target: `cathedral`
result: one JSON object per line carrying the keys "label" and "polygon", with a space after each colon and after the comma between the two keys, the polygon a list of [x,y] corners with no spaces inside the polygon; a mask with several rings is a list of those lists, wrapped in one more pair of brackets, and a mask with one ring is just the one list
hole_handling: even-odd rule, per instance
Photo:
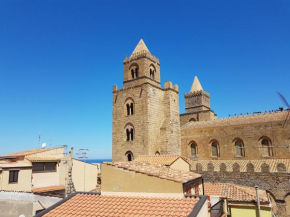
{"label": "cathedral", "polygon": [[123,88],[118,89],[117,85],[113,85],[113,104],[112,161],[132,161],[140,155],[180,155],[186,158],[191,166],[191,170],[202,175],[205,181],[232,183],[252,187],[257,185],[262,189],[266,190],[273,205],[273,212],[278,216],[290,216],[290,148],[289,144],[290,136],[290,125],[288,120],[290,116],[290,110],[281,108],[270,112],[260,112],[219,119],[210,106],[210,94],[205,91],[197,77],[195,77],[189,93],[185,93],[185,114],[179,114],[179,87],[168,81],[161,85],[160,66],[159,59],[152,55],[142,39],[141,39],[129,58],[124,58],[123,81]]}
{"label": "cathedral", "polygon": [[270,113],[262,113],[219,119],[210,106],[210,94],[204,91],[197,77],[195,77],[189,93],[185,93],[185,114],[179,114],[179,92],[178,85],[174,85],[169,81],[164,83],[164,87],[161,86],[160,65],[159,59],[152,55],[142,39],[141,39],[129,58],[123,59],[124,71],[123,88],[119,90],[115,84],[113,90],[113,161],[130,161],[141,155],[154,155],[171,154],[180,155],[195,160],[269,159],[280,158],[278,159],[289,158],[290,153],[288,148],[290,135],[289,125],[285,122],[288,111],[277,111]]}

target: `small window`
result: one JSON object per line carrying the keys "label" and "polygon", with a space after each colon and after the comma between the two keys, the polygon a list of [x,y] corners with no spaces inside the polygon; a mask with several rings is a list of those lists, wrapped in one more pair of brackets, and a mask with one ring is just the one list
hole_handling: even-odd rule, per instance
{"label": "small window", "polygon": [[44,171],[44,163],[33,163],[33,171],[37,172],[40,171]]}
{"label": "small window", "polygon": [[138,77],[138,72],[139,74],[138,68],[134,68],[136,69],[131,69],[131,73],[132,79],[137,79]]}
{"label": "small window", "polygon": [[133,115],[134,113],[134,103],[133,99],[129,98],[125,101],[125,115],[128,116]]}
{"label": "small window", "polygon": [[192,118],[188,121],[191,122],[196,122],[196,119],[194,118]]}
{"label": "small window", "polygon": [[49,172],[56,171],[56,163],[54,162],[47,162],[45,163],[33,163],[33,167],[32,171],[35,172],[43,172],[47,171]]}
{"label": "small window", "polygon": [[133,161],[134,160],[133,153],[131,151],[127,151],[129,152],[126,152],[125,156],[127,161]]}
{"label": "small window", "polygon": [[154,73],[155,73],[154,69],[150,69],[150,79],[154,80]]}
{"label": "small window", "polygon": [[156,153],[155,151],[155,155],[159,155],[161,154],[157,151]]}
{"label": "small window", "polygon": [[244,151],[243,147],[244,147],[242,140],[236,140],[235,142],[236,156],[237,157],[244,157]]}
{"label": "small window", "polygon": [[214,143],[213,141],[211,145],[212,153],[212,157],[218,157],[219,155],[219,149],[218,144],[215,140]]}
{"label": "small window", "polygon": [[192,143],[190,146],[191,150],[191,157],[196,157],[197,155],[197,148],[196,144]]}
{"label": "small window", "polygon": [[45,163],[45,171],[55,171],[56,169],[56,163]]}
{"label": "small window", "polygon": [[9,183],[17,183],[18,181],[19,170],[11,170],[13,171],[9,171]]}
{"label": "small window", "polygon": [[126,128],[126,141],[133,141],[134,139],[134,131],[133,127],[130,126]]}

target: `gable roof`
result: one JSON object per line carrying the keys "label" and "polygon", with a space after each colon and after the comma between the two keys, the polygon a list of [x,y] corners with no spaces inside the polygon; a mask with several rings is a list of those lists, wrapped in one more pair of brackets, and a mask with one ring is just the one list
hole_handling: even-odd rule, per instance
{"label": "gable roof", "polygon": [[33,149],[27,150],[13,153],[1,156],[0,157],[16,157],[25,156],[33,154],[40,153],[56,149],[62,148],[64,147],[60,147],[56,148],[49,148]]}
{"label": "gable roof", "polygon": [[[210,196],[214,195],[224,197],[226,198],[230,201],[242,201],[249,202],[256,201],[256,191],[254,187],[248,187],[235,184],[231,183],[204,183],[204,190],[206,195]],[[259,189],[259,198],[261,202],[268,202],[266,191],[264,190]]]}
{"label": "gable roof", "polygon": [[251,124],[260,123],[271,122],[284,121],[288,112],[277,112],[275,113],[268,113],[251,115],[235,117],[226,118],[210,120],[208,121],[188,122],[188,123],[181,127],[181,129],[194,129],[209,128],[218,127],[231,126],[238,125]]}
{"label": "gable roof", "polygon": [[138,217],[136,216],[151,217],[182,217],[189,216],[196,217],[200,209],[206,201],[206,197],[162,198],[147,197],[117,196],[101,195],[97,193],[75,193],[44,211],[36,215],[36,217],[44,216],[45,217],[53,217],[57,216],[68,217],[84,217],[107,216],[131,216]]}
{"label": "gable roof", "polygon": [[184,160],[184,161],[188,163],[188,160],[185,158],[179,155],[140,155],[133,161],[138,162],[143,162],[155,164],[159,164],[169,166],[173,164],[174,162],[180,158]]}
{"label": "gable roof", "polygon": [[201,175],[196,173],[191,172],[172,169],[168,167],[158,164],[153,164],[142,162],[138,162],[132,161],[130,162],[113,162],[115,163],[108,162],[104,162],[102,163],[108,165],[112,166],[126,170],[144,174],[149,176],[153,176],[158,178],[165,179],[176,182],[185,184],[186,183],[193,180],[197,179],[201,177]]}

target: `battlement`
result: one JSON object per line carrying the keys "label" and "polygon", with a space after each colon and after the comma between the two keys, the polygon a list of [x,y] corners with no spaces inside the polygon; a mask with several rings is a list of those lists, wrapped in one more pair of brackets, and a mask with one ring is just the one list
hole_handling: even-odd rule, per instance
{"label": "battlement", "polygon": [[222,173],[229,172],[234,172],[257,173],[290,173],[290,159],[266,159],[264,160],[211,160],[191,161],[191,168],[193,171],[200,172],[218,172]]}
{"label": "battlement", "polygon": [[172,89],[178,92],[179,92],[179,88],[178,85],[174,85],[174,87],[171,81],[168,81],[164,83],[164,87],[165,91],[167,89]]}
{"label": "battlement", "polygon": [[185,98],[190,98],[200,96],[205,96],[209,98],[210,96],[210,94],[202,90],[200,90],[198,91],[192,92],[184,94]]}
{"label": "battlement", "polygon": [[134,53],[132,53],[129,58],[127,57],[125,57],[123,62],[124,64],[129,63],[136,60],[140,58],[147,58],[156,63],[159,64],[159,59],[153,55],[148,51],[144,50]]}

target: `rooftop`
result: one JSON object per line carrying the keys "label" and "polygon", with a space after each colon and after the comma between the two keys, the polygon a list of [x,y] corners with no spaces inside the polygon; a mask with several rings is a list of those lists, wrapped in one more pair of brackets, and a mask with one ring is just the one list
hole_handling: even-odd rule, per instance
{"label": "rooftop", "polygon": [[[247,187],[230,183],[204,183],[204,188],[205,194],[209,196],[214,195],[224,197],[228,199],[230,201],[244,201],[249,202],[256,201],[256,191],[254,187]],[[259,190],[259,198],[261,202],[268,202],[268,200],[267,195],[265,190]]]}
{"label": "rooftop", "polygon": [[32,167],[32,165],[28,162],[22,161],[14,162],[0,161],[0,168],[12,168],[27,167]]}
{"label": "rooftop", "polygon": [[63,185],[60,185],[56,186],[51,186],[38,188],[34,188],[32,191],[33,193],[48,192],[55,191],[64,190],[65,188],[65,186]]}
{"label": "rooftop", "polygon": [[174,162],[180,158],[187,162],[188,162],[187,159],[179,155],[140,155],[133,161],[138,162],[143,162],[155,164],[159,164],[169,166],[174,163]]}
{"label": "rooftop", "polygon": [[216,119],[208,121],[192,122],[190,122],[181,127],[181,129],[190,129],[209,128],[220,127],[229,126],[240,125],[258,123],[273,122],[280,121],[284,121],[288,112],[276,112],[274,113],[267,113],[251,115],[234,117],[220,119]]}
{"label": "rooftop", "polygon": [[33,149],[27,150],[13,153],[1,156],[0,157],[16,157],[25,156],[33,154],[40,153],[56,149],[62,148],[64,147],[61,147],[57,148],[49,148]]}
{"label": "rooftop", "polygon": [[206,201],[198,197],[196,198],[192,197],[182,198],[163,198],[143,197],[111,196],[94,193],[77,193],[69,197],[68,200],[64,200],[54,206],[35,216],[40,217],[40,216],[49,217],[53,217],[57,216],[68,217],[86,217],[105,216],[140,217],[138,216],[147,217],[183,217],[188,216],[192,213],[194,208],[199,209],[204,203]]}
{"label": "rooftop", "polygon": [[152,164],[144,162],[138,162],[134,161],[132,162],[113,162],[115,163],[107,162],[103,162],[103,164],[109,165],[126,170],[144,174],[150,176],[159,177],[157,178],[165,179],[176,182],[181,183],[186,183],[192,180],[194,180],[201,177],[201,175],[196,173],[178,170],[172,169],[168,167],[164,166],[160,164]]}
{"label": "rooftop", "polygon": [[49,162],[49,161],[53,162],[61,160],[61,159],[60,157],[46,156],[48,157],[44,156],[42,157],[27,157],[26,159],[32,162]]}

